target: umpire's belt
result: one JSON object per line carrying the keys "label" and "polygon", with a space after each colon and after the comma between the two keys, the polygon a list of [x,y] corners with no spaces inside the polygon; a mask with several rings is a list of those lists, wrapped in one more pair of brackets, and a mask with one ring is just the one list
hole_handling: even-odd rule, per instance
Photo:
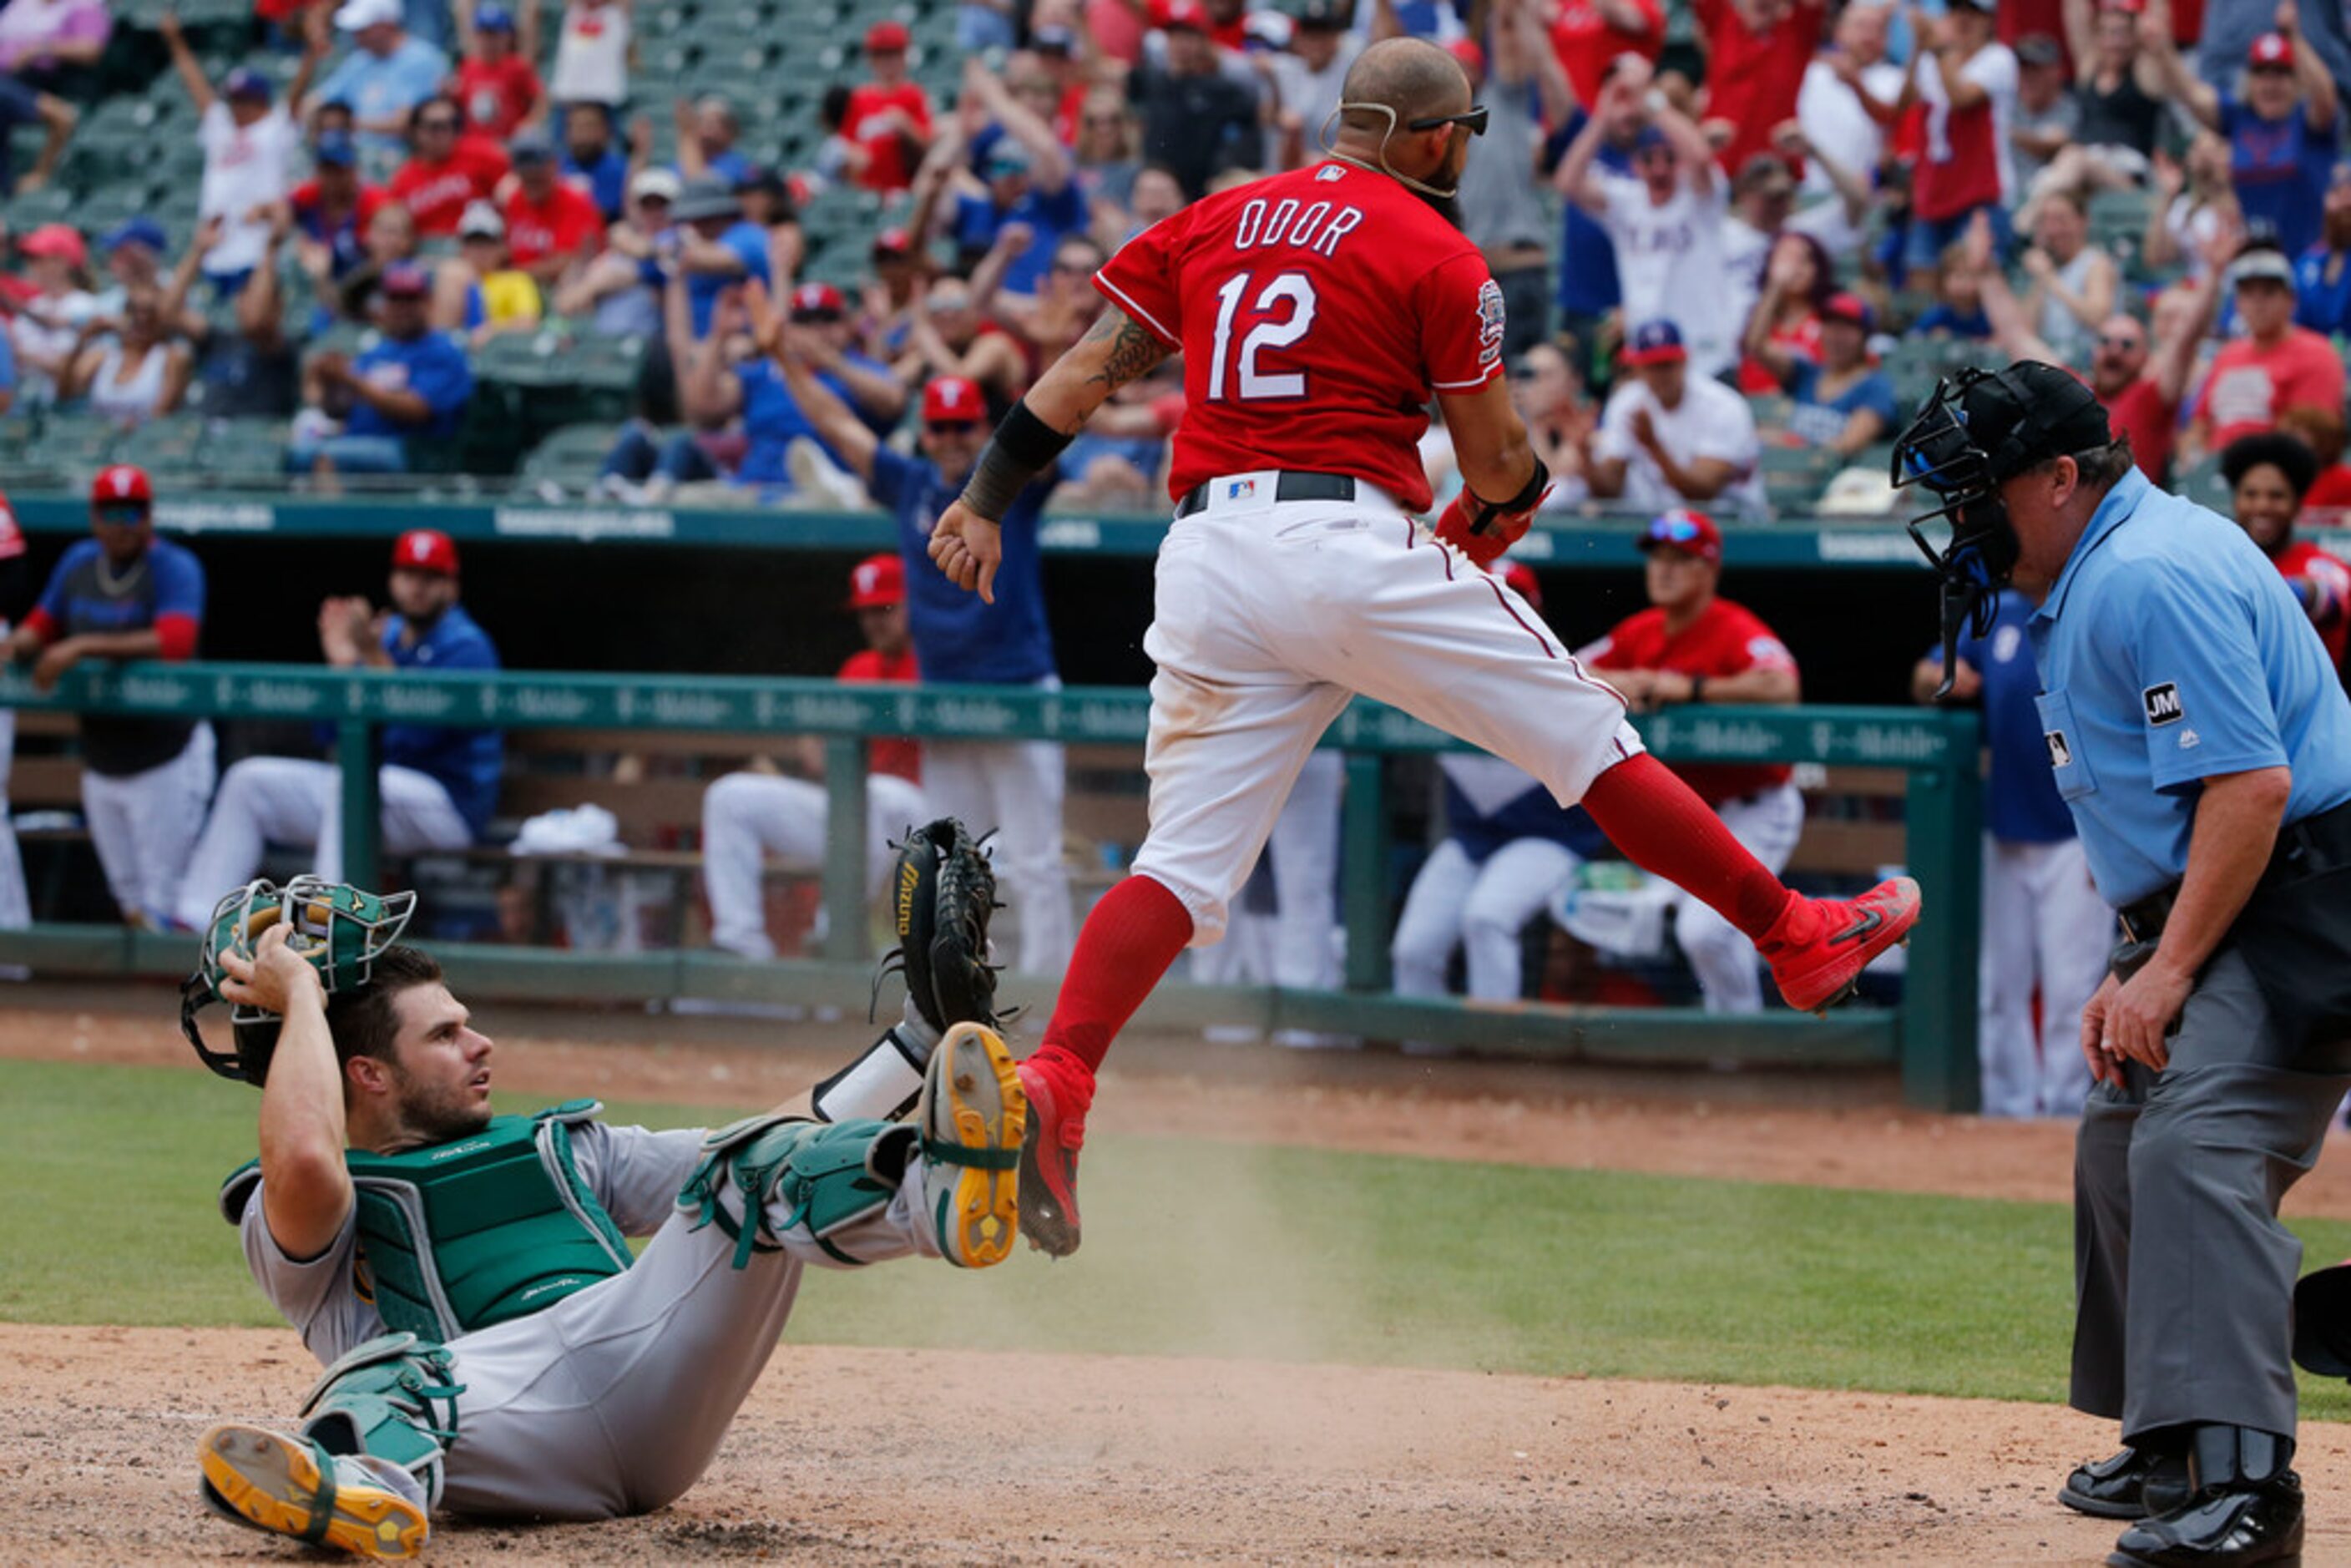
{"label": "umpire's belt", "polygon": [[[2255,892],[2351,866],[2351,802],[2309,817],[2283,829]],[[2125,939],[2134,943],[2152,942],[2159,936],[2179,893],[2179,883],[2175,883],[2117,911]]]}
{"label": "umpire's belt", "polygon": [[[1308,472],[1283,471],[1275,476],[1270,501],[1284,503],[1323,500],[1350,501],[1355,498],[1357,480],[1352,476]],[[1176,504],[1175,517],[1181,519],[1203,511],[1214,498],[1261,502],[1269,497],[1251,495],[1217,496],[1218,486],[1263,486],[1262,478],[1218,478],[1203,482],[1186,494]]]}

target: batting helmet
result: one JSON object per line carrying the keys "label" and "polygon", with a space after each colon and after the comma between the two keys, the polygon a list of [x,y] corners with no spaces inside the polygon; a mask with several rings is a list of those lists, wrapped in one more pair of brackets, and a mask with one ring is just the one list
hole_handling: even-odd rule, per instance
{"label": "batting helmet", "polygon": [[276,924],[287,925],[289,947],[317,968],[329,996],[354,989],[370,979],[375,960],[400,937],[413,912],[414,892],[381,895],[307,874],[292,878],[283,889],[259,879],[221,899],[205,926],[200,966],[182,985],[182,1030],[204,1063],[224,1076],[263,1086],[278,1038],[280,1017],[245,1003],[233,1004],[230,1017],[235,1050],[224,1052],[208,1047],[202,1037],[196,1015],[213,1002],[225,1000],[223,955],[233,953],[249,961],[262,933]]}

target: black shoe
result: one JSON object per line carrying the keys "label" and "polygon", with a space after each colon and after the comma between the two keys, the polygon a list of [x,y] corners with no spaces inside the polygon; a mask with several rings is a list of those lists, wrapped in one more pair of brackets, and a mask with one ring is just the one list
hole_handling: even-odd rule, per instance
{"label": "black shoe", "polygon": [[2138,1447],[2126,1447],[2105,1460],[2086,1463],[2072,1471],[2057,1495],[2060,1501],[2078,1512],[2100,1518],[2136,1520],[2168,1511],[2188,1500],[2190,1495],[2185,1455],[2153,1453]]}
{"label": "black shoe", "polygon": [[2106,1561],[2114,1568],[2246,1568],[2252,1564],[2277,1563],[2292,1568],[2300,1563],[2304,1537],[2304,1504],[2298,1476],[2290,1470],[2272,1480],[2238,1490],[2209,1490],[2168,1513],[2147,1519],[2126,1531]]}

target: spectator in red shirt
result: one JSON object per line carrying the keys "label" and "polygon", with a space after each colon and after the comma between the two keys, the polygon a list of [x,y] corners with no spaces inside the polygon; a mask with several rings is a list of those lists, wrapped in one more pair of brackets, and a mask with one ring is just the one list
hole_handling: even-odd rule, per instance
{"label": "spectator in red shirt", "polygon": [[1758,153],[1771,152],[1771,130],[1794,117],[1803,77],[1821,37],[1824,7],[1821,0],[1702,0],[1699,12],[1710,37],[1703,128],[1719,147],[1718,159],[1726,173],[1736,174]]}
{"label": "spectator in red shirt", "polygon": [[516,138],[512,149],[517,185],[503,209],[512,265],[536,277],[544,287],[553,287],[572,267],[591,257],[600,247],[605,225],[593,200],[560,180],[553,143],[542,133],[531,131]]}
{"label": "spectator in red shirt", "polygon": [[2301,440],[2311,448],[2317,461],[2317,474],[2303,502],[2304,511],[2334,514],[2336,521],[2351,521],[2340,516],[2351,506],[2351,467],[2343,462],[2346,443],[2346,425],[2341,411],[2315,406],[2294,406],[2284,411],[2279,418],[2280,430]]}
{"label": "spectator in red shirt", "polygon": [[315,177],[295,187],[287,199],[299,234],[296,252],[302,268],[319,284],[342,277],[365,259],[364,237],[379,209],[392,199],[382,188],[362,183],[357,166],[357,146],[347,132],[321,135],[314,150]]}
{"label": "spectator in red shirt", "polygon": [[901,22],[884,21],[869,27],[863,42],[871,79],[852,89],[840,133],[851,149],[851,165],[855,183],[867,190],[891,192],[906,189],[932,138],[931,106],[924,89],[907,77],[908,29]]}
{"label": "spectator in red shirt", "polygon": [[2196,451],[2220,450],[2241,437],[2273,428],[2283,410],[2294,405],[2343,406],[2346,384],[2345,365],[2325,337],[2294,325],[2295,283],[2293,265],[2282,252],[2265,247],[2246,250],[2229,269],[2228,277],[2245,335],[2224,345],[2215,357],[2198,399],[2188,435]]}
{"label": "spectator in red shirt", "polygon": [[2004,246],[2009,236],[2008,196],[2013,159],[2008,133],[2016,105],[2020,68],[2014,53],[1994,38],[1991,0],[1952,0],[1944,16],[1928,24],[1905,102],[1917,110],[1911,128],[1918,148],[1912,182],[1912,219],[1903,260],[1907,268],[1930,271],[1946,246],[1961,237],[1978,212],[1989,214]]}
{"label": "spectator in red shirt", "polygon": [[411,157],[392,174],[390,194],[409,210],[420,235],[426,238],[454,236],[464,210],[474,201],[490,199],[510,167],[507,151],[485,136],[465,134],[463,110],[455,98],[441,93],[418,103],[410,120]]}
{"label": "spectator in red shirt", "polygon": [[2351,566],[2310,540],[2294,538],[2294,525],[2317,475],[2317,458],[2302,441],[2278,431],[2245,436],[2231,444],[2220,455],[2221,474],[2231,487],[2235,521],[2276,565],[2319,633],[2336,669],[2341,669],[2347,638],[2351,638]]}
{"label": "spectator in red shirt", "polygon": [[1550,27],[1551,41],[1580,105],[1596,105],[1606,75],[1616,57],[1625,53],[1635,53],[1654,65],[1663,48],[1665,29],[1663,12],[1657,0],[1563,0]]}
{"label": "spectator in red shirt", "polygon": [[475,9],[465,55],[455,75],[454,89],[468,130],[504,143],[524,126],[537,123],[545,112],[545,91],[528,51],[518,49],[515,19],[503,5],[485,5]]}
{"label": "spectator in red shirt", "polygon": [[[1650,608],[1625,620],[1575,657],[1596,676],[1617,689],[1636,713],[1687,704],[1790,706],[1801,700],[1801,679],[1791,652],[1758,616],[1718,594],[1723,549],[1720,530],[1704,513],[1680,508],[1656,517],[1641,537]],[[1775,871],[1785,865],[1803,828],[1804,806],[1786,766],[1715,765],[1675,768],[1757,858]],[[1761,994],[1753,944],[1695,896],[1676,890],[1675,935],[1698,979],[1708,1012],[1760,1012]]]}

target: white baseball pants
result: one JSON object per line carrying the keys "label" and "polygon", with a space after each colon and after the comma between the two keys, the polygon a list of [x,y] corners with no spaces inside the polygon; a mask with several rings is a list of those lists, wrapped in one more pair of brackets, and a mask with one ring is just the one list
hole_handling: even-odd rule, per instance
{"label": "white baseball pants", "polygon": [[[2078,1116],[2092,1082],[2077,1040],[2081,1010],[2104,978],[2116,932],[2115,917],[2091,883],[2085,852],[2076,838],[2053,843],[2012,842],[1985,835],[1979,1003],[1982,1114],[1992,1116]],[[2042,1022],[2036,1037],[2032,1008],[2037,982]]]}
{"label": "white baseball pants", "polygon": [[1555,841],[1530,838],[1510,841],[1480,862],[1473,862],[1458,839],[1447,838],[1432,852],[1410,888],[1390,947],[1395,989],[1399,996],[1445,996],[1447,964],[1457,946],[1465,949],[1466,995],[1479,1000],[1515,1001],[1523,996],[1522,930],[1576,871],[1580,857]]}
{"label": "white baseball pants", "polygon": [[[201,928],[220,897],[249,881],[257,872],[268,844],[308,850],[316,873],[329,882],[342,879],[340,770],[325,761],[256,756],[234,764],[225,774],[194,852],[177,906],[182,923]],[[381,849],[391,854],[461,850],[472,844],[472,832],[441,782],[418,770],[386,765],[379,773]]]}
{"label": "white baseball pants", "polygon": [[1191,977],[1200,984],[1270,984],[1287,988],[1336,990],[1341,981],[1341,948],[1337,936],[1337,869],[1344,758],[1339,752],[1317,749],[1309,756],[1274,825],[1268,841],[1277,912],[1261,951],[1245,952],[1247,944],[1233,938],[1196,954]]}
{"label": "white baseball pants", "polygon": [[1266,472],[1215,479],[1207,509],[1174,522],[1157,555],[1155,619],[1144,645],[1156,664],[1145,766],[1151,778],[1150,831],[1133,868],[1169,887],[1194,919],[1193,946],[1209,946],[1223,936],[1229,901],[1245,881],[1316,740],[1356,692],[1397,707],[1517,765],[1544,783],[1562,805],[1574,803],[1599,772],[1643,749],[1614,690],[1587,676],[1531,609],[1499,580],[1435,541],[1389,498],[1361,484],[1355,500],[1273,503],[1277,475]]}
{"label": "white baseball pants", "polygon": [[112,896],[124,916],[165,917],[179,906],[183,883],[215,778],[215,739],[208,724],[199,723],[178,756],[140,773],[114,778],[84,768],[80,789],[86,821]]}
{"label": "white baseball pants", "polygon": [[[976,837],[997,829],[988,848],[1019,930],[1018,970],[1031,974],[1058,975],[1067,963],[1074,938],[1068,874],[1063,861],[1064,759],[1061,747],[1050,742],[926,741],[923,747],[924,792],[937,814],[958,818]],[[1044,689],[1059,689],[1059,680],[1038,683]]]}
{"label": "white baseball pants", "polygon": [[[1761,985],[1753,942],[1696,895],[1677,888],[1672,906],[1675,937],[1700,986],[1704,1009],[1710,1013],[1757,1013],[1762,1007]],[[1761,864],[1775,874],[1783,870],[1801,837],[1805,813],[1801,791],[1791,782],[1716,808],[1725,825]]]}
{"label": "white baseball pants", "polygon": [[[716,779],[705,793],[702,816],[704,883],[710,906],[713,946],[754,960],[773,958],[776,950],[766,925],[762,889],[763,858],[770,854],[804,865],[821,866],[825,857],[830,822],[829,797],[822,786],[804,779],[739,771]],[[931,818],[921,788],[896,774],[872,773],[867,776],[866,854],[869,898],[881,889],[892,865],[890,843]]]}
{"label": "white baseball pants", "polygon": [[0,929],[21,929],[30,925],[31,915],[28,893],[18,847],[8,809],[8,781],[12,766],[15,721],[13,710],[0,709]]}

